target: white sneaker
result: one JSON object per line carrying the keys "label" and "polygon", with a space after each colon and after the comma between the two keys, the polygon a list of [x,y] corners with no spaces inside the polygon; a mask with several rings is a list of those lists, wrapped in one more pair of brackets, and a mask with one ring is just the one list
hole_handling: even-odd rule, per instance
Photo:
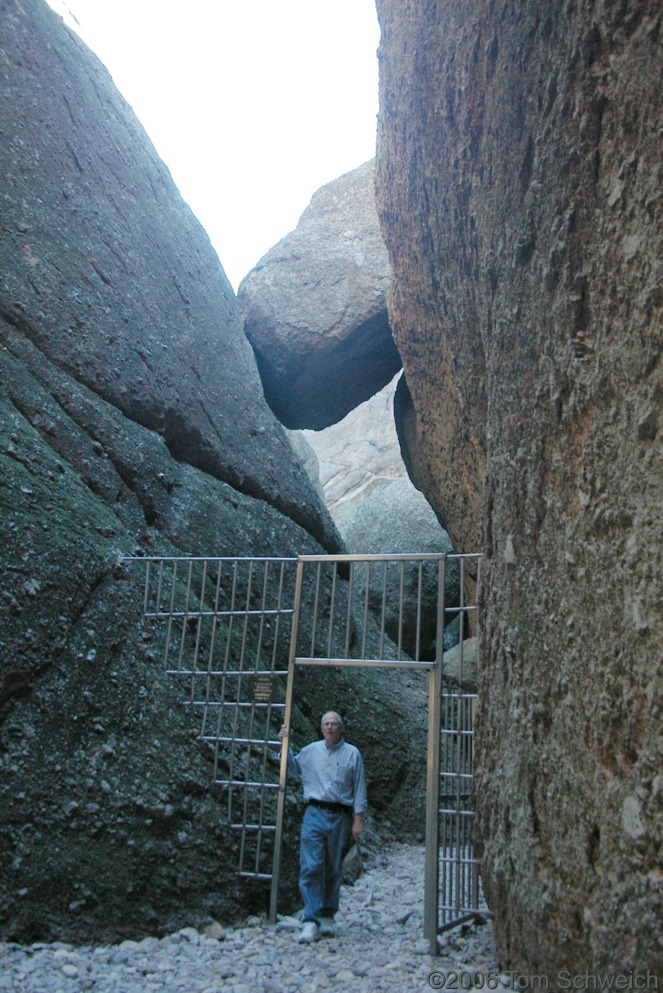
{"label": "white sneaker", "polygon": [[335,931],[334,920],[330,917],[322,918],[320,924],[319,929],[320,937],[334,937],[336,932]]}
{"label": "white sneaker", "polygon": [[306,921],[297,939],[298,943],[311,943],[317,941],[320,936],[320,930],[317,924],[313,921]]}

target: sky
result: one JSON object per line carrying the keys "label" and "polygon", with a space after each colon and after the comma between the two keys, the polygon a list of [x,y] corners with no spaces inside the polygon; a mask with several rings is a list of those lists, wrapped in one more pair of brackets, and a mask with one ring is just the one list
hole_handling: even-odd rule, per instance
{"label": "sky", "polygon": [[261,257],[295,226],[315,190],[374,156],[378,102],[377,48],[380,34],[373,0],[193,0],[48,0],[49,4],[74,28],[103,62],[150,137],[183,196],[205,228],[234,289]]}

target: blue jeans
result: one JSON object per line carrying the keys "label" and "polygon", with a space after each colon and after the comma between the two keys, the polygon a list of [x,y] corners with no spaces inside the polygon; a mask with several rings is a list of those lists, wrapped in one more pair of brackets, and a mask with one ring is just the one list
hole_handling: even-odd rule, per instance
{"label": "blue jeans", "polygon": [[318,923],[322,917],[333,917],[338,909],[343,868],[343,859],[351,833],[353,819],[351,814],[331,811],[309,805],[305,810],[300,837],[300,891],[304,904],[302,919]]}

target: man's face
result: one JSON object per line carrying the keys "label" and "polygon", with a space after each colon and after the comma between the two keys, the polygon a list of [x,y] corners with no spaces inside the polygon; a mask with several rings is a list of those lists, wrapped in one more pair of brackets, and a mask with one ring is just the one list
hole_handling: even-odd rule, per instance
{"label": "man's face", "polygon": [[327,745],[331,747],[339,742],[342,735],[343,726],[338,715],[332,712],[324,715],[321,722],[321,728],[324,739]]}

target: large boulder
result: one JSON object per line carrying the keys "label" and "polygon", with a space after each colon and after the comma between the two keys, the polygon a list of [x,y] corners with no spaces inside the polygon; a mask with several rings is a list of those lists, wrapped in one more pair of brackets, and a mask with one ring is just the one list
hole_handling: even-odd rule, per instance
{"label": "large boulder", "polygon": [[[144,569],[124,561],[127,555],[295,556],[344,546],[284,432],[265,404],[251,349],[244,338],[236,301],[205,234],[187,209],[137,121],[101,65],[41,0],[8,0],[0,5],[0,161],[3,177],[3,215],[0,230],[0,524],[3,548],[0,575],[0,746],[4,763],[0,795],[0,939],[110,942],[217,920],[230,921],[266,906],[265,887],[246,885],[236,878],[238,839],[229,829],[225,797],[214,786],[214,767],[183,689],[165,672],[159,631],[141,623]],[[425,746],[414,715],[422,688],[395,693],[396,672],[382,680],[331,671],[313,685],[298,684],[296,711],[300,739],[315,735],[316,708],[343,708],[367,757],[373,809],[412,810],[422,782],[417,756]],[[385,758],[383,715],[386,705],[408,729],[407,747]],[[285,850],[283,907],[296,900],[295,844]],[[287,662],[287,637],[274,645],[278,664]],[[252,633],[248,654],[268,639]]]}
{"label": "large boulder", "polygon": [[59,26],[43,5],[7,3],[2,8],[3,37],[12,39],[3,49],[2,125],[3,224],[0,230],[0,257],[3,272],[2,311],[5,321],[59,367],[132,420],[159,434],[175,459],[196,467],[246,494],[260,498],[298,521],[331,551],[339,542],[282,430],[263,399],[253,354],[244,336],[234,293],[200,224],[178,194],[169,173],[108,75],[76,36]]}
{"label": "large boulder", "polygon": [[295,229],[266,254],[242,282],[237,294],[244,311],[246,333],[254,349],[268,403],[281,422],[289,428],[321,429],[337,421],[388,383],[401,364],[389,327],[386,299],[389,282],[389,265],[378,222],[375,203],[375,164],[373,160],[317,190]]}
{"label": "large boulder", "polygon": [[164,554],[293,555],[321,550],[308,532],[274,508],[171,456],[163,439],[130,419],[71,376],[55,367],[32,343],[0,319],[4,347],[0,353],[0,514],[2,522],[0,729],[4,776],[0,792],[0,847],[2,851],[0,933],[3,940],[110,941],[236,917],[247,910],[252,897],[232,880],[238,841],[227,829],[222,798],[212,789],[213,767],[196,743],[195,730],[182,688],[165,674],[158,632],[141,625],[143,567],[122,565],[122,555]]}
{"label": "large boulder", "polygon": [[379,211],[392,265],[390,323],[403,360],[412,411],[404,420],[431,501],[460,551],[483,547],[482,636],[476,795],[484,887],[494,916],[501,965],[523,976],[549,976],[552,989],[562,967],[572,976],[663,971],[660,851],[663,839],[660,649],[662,645],[660,508],[663,504],[661,324],[663,257],[660,181],[660,125],[663,108],[660,4],[653,0],[623,4],[512,2],[432,3],[377,0],[382,36],[377,170]]}

